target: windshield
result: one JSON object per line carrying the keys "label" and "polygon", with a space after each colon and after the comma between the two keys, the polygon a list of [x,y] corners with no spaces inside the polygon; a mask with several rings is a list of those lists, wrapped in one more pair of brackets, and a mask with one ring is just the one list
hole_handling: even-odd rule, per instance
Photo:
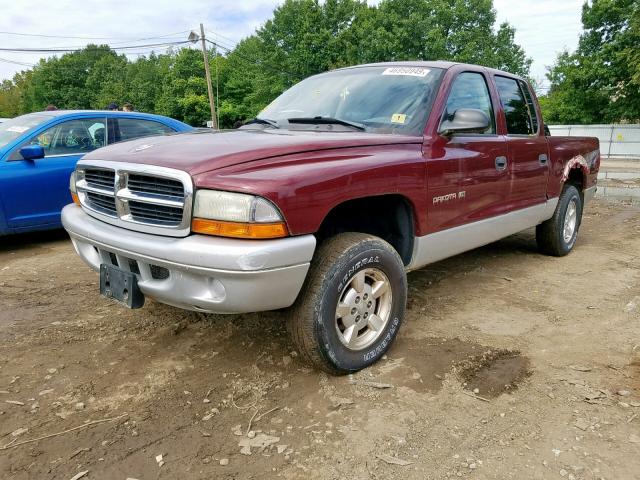
{"label": "windshield", "polygon": [[31,130],[46,120],[50,119],[51,116],[44,114],[35,113],[21,116],[9,120],[0,124],[0,148],[2,148],[12,141],[19,137],[26,132]]}
{"label": "windshield", "polygon": [[421,135],[443,71],[437,68],[413,67],[399,66],[383,67],[362,67],[340,70],[314,76],[306,79],[286,91],[268,106],[258,115],[258,119],[275,120],[280,128],[309,128],[309,122],[295,122],[301,119],[337,119],[363,126],[367,132]]}

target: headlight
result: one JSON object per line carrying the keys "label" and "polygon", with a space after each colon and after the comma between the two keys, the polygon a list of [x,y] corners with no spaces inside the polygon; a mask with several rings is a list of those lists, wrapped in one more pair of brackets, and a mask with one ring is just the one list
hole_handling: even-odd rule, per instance
{"label": "headlight", "polygon": [[243,238],[274,238],[283,237],[288,234],[287,228],[279,211],[272,203],[265,199],[254,195],[212,190],[197,190],[195,197],[193,213],[192,228],[194,232],[212,235]]}
{"label": "headlight", "polygon": [[80,203],[77,193],[76,184],[76,171],[74,170],[71,175],[69,181],[69,188],[73,202],[77,205],[78,205],[79,207]]}

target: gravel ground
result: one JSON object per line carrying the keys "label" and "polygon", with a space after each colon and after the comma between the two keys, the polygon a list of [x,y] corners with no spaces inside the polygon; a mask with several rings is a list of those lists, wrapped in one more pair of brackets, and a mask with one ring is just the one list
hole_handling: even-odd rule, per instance
{"label": "gravel ground", "polygon": [[76,257],[64,232],[0,238],[0,479],[248,479],[445,479],[640,479],[640,206],[599,200],[588,206],[575,251],[563,259],[538,255],[532,230],[409,274],[409,313],[397,341],[383,361],[353,376],[328,377],[301,364],[285,334],[282,312],[233,316],[201,315],[150,302],[143,310],[129,311],[98,295],[97,276]]}

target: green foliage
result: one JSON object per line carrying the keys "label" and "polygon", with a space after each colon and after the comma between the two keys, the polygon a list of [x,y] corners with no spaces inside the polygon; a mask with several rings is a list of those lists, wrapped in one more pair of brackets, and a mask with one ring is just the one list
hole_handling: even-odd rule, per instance
{"label": "green foliage", "polygon": [[636,0],[594,0],[583,6],[582,18],[583,30],[576,53],[561,52],[547,76],[551,83],[550,91],[541,103],[546,120],[550,123],[603,123],[640,121],[640,2]]}
{"label": "green foliage", "polygon": [[[273,17],[224,56],[209,51],[212,75],[219,80],[218,112],[222,126],[229,127],[254,116],[285,89],[308,76],[339,67],[369,62],[403,60],[448,60],[476,63],[527,76],[531,62],[514,40],[514,29],[507,24],[497,25],[492,0],[383,0],[376,6],[369,6],[365,0],[286,0],[273,11]],[[50,103],[62,108],[104,108],[108,103],[132,102],[138,110],[168,115],[196,126],[202,126],[210,116],[202,52],[188,48],[129,61],[106,46],[89,45],[86,49],[41,61],[31,72],[17,75],[12,82],[0,85],[0,116],[40,110]]]}

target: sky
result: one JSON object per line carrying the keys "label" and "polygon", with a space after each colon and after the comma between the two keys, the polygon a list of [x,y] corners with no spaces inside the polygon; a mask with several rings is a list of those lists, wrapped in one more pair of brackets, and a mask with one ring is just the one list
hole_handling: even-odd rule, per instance
{"label": "sky", "polygon": [[[37,48],[80,47],[89,42],[110,44],[114,46],[135,45],[184,40],[202,22],[208,31],[207,36],[221,44],[231,47],[242,38],[249,35],[269,18],[279,0],[21,0],[0,0],[0,48]],[[583,0],[493,0],[499,22],[507,21],[516,28],[516,40],[533,60],[532,77],[545,82],[546,67],[552,64],[558,52],[566,48],[572,50],[576,48],[581,28],[580,16]],[[0,50],[0,80],[11,78],[16,72],[36,63],[44,54],[5,52]],[[132,59],[137,54],[148,53],[152,48],[133,49]],[[79,38],[60,38],[56,37],[83,37]],[[28,35],[47,35],[48,37]],[[371,4],[378,0],[369,0]]]}

